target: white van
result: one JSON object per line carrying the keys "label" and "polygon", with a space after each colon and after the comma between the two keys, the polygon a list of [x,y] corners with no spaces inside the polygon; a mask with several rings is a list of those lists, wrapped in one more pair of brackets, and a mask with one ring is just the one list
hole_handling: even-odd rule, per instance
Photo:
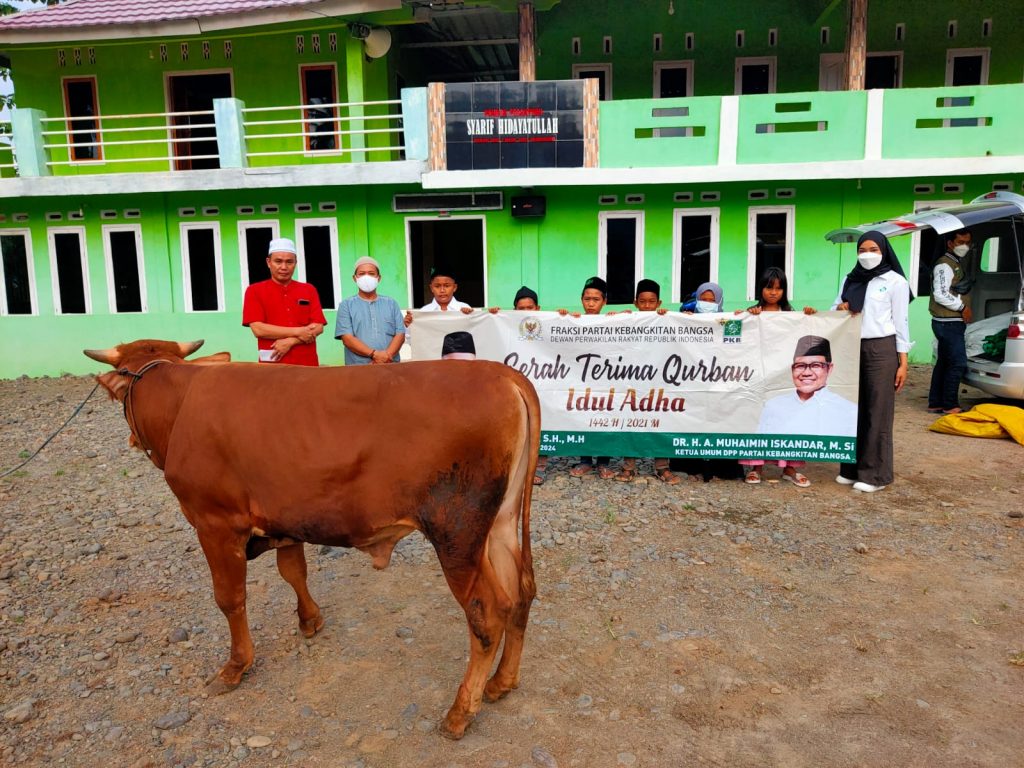
{"label": "white van", "polygon": [[[931,292],[931,264],[944,248],[946,234],[964,228],[971,229],[974,254],[968,265],[969,278],[975,281],[968,296],[974,321],[967,326],[968,371],[965,376],[967,383],[995,397],[1024,400],[1024,196],[1000,190],[977,198],[968,204],[922,211],[879,222],[834,230],[825,236],[832,243],[855,242],[865,231],[876,230],[889,237],[919,233],[919,274],[907,276],[915,286],[915,294],[924,297]],[[1005,331],[1005,347],[1001,344]]]}

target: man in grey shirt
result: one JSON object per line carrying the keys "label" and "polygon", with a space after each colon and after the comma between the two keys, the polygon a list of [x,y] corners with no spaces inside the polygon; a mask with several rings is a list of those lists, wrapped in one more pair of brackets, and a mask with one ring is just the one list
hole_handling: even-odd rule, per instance
{"label": "man in grey shirt", "polygon": [[342,300],[338,307],[335,332],[335,338],[341,340],[345,348],[345,365],[385,364],[399,361],[399,351],[406,337],[403,317],[397,302],[390,297],[379,295],[377,289],[381,278],[379,262],[365,255],[356,261],[353,279],[358,288],[358,294]]}

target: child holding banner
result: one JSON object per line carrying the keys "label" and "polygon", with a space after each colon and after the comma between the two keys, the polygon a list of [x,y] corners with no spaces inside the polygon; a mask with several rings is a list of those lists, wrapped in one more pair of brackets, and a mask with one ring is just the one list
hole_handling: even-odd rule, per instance
{"label": "child holding banner", "polygon": [[[663,314],[667,311],[661,308],[660,286],[655,280],[643,279],[637,282],[634,305],[637,310],[645,312],[656,312]],[[660,480],[669,485],[677,485],[681,479],[669,468],[669,458],[654,458],[654,474]],[[617,481],[628,482],[634,479],[637,475],[636,465],[637,459],[633,457],[623,458],[621,470],[615,477]]]}
{"label": "child holding banner", "polygon": [[[766,269],[759,279],[756,292],[758,303],[744,311],[756,316],[762,312],[787,311],[794,311],[788,299],[788,283],[785,273],[781,268],[772,266]],[[812,483],[799,471],[807,462],[781,459],[776,462],[783,471],[782,479],[792,483],[801,488],[807,487]],[[759,484],[762,480],[762,469],[767,461],[760,459],[742,459],[738,463],[746,468],[745,482],[749,484]],[[811,307],[804,307],[803,314],[813,314],[817,311]],[[745,310],[737,310],[735,314],[740,314]]]}
{"label": "child holding banner", "polygon": [[[714,477],[725,479],[737,479],[740,473],[738,465],[732,460],[722,459],[672,458],[669,465],[673,470],[685,472],[692,480],[697,481],[703,478],[704,482],[708,482]],[[684,303],[679,309],[685,314],[697,314],[722,313],[724,304],[724,294],[721,286],[713,282],[706,282],[697,287],[692,311],[688,310],[689,303]]]}
{"label": "child holding banner", "polygon": [[[584,310],[583,314],[592,315],[599,315],[607,302],[607,282],[598,276],[590,277],[585,283],[581,296],[581,302]],[[591,472],[595,467],[595,458],[590,456],[580,456],[580,462],[570,470],[570,475],[574,477],[581,477]],[[596,460],[596,468],[600,479],[608,480],[615,477],[615,473],[609,465],[611,457],[599,456]],[[573,312],[560,308],[557,313],[564,315],[570,314],[574,317],[579,317],[581,313]]]}
{"label": "child holding banner", "polygon": [[[453,269],[438,265],[431,269],[429,287],[433,296],[432,301],[420,308],[420,311],[443,311],[458,310],[465,314],[473,313],[473,309],[470,305],[460,301],[454,295],[458,288]],[[404,318],[404,324],[407,329],[413,321],[412,311],[406,311]]]}

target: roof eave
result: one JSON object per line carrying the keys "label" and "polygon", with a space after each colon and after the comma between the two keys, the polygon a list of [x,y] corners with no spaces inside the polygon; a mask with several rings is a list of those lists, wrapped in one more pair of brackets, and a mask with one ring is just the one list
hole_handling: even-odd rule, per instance
{"label": "roof eave", "polygon": [[325,17],[332,18],[350,17],[402,8],[400,0],[326,0],[315,4],[315,11],[305,7],[290,7],[149,23],[59,27],[42,27],[23,29],[0,29],[0,45],[36,45],[50,43],[82,42],[140,37],[153,38],[190,36],[235,29],[298,22],[323,21]]}

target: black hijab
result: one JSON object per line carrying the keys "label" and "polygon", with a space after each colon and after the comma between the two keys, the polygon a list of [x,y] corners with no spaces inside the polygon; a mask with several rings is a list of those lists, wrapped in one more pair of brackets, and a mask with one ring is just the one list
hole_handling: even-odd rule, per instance
{"label": "black hijab", "polygon": [[[863,242],[870,240],[877,244],[881,250],[882,260],[878,266],[869,270],[862,267],[859,261],[851,272],[847,275],[841,294],[841,299],[849,304],[849,309],[854,312],[862,312],[864,307],[867,285],[872,279],[893,270],[905,278],[904,272],[891,245],[885,235],[877,231],[873,230],[865,233],[859,238],[857,243],[858,249]],[[911,300],[913,295],[911,291]]]}

